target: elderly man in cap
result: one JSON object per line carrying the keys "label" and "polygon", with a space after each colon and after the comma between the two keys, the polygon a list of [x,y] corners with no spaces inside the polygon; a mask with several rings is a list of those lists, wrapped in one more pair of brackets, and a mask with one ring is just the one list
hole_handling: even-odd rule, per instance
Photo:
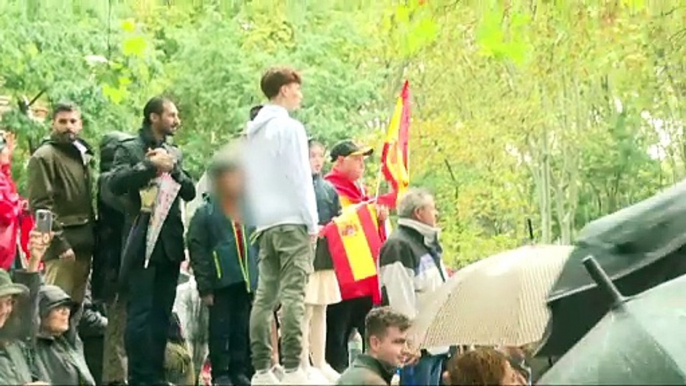
{"label": "elderly man in cap", "polygon": [[[348,340],[354,328],[363,336],[365,331],[365,318],[372,306],[372,298],[367,295],[360,295],[359,297],[346,299],[339,303],[330,305],[327,309],[327,329],[326,360],[337,372],[342,372],[348,367]],[[342,208],[372,200],[361,182],[365,169],[365,158],[373,154],[372,147],[361,146],[350,140],[344,140],[334,145],[330,152],[330,157],[333,164],[332,171],[324,178],[333,185],[339,197]],[[388,216],[388,208],[377,206],[378,220],[383,223]],[[347,293],[354,292],[354,288],[340,288]]]}
{"label": "elderly man in cap", "polygon": [[[435,292],[446,280],[447,276],[442,259],[442,249],[438,238],[440,231],[437,225],[437,212],[433,195],[425,189],[412,188],[405,193],[398,206],[398,227],[390,236],[381,249],[379,260],[379,274],[382,287],[384,302],[411,319],[416,317],[421,300]],[[414,366],[406,366],[401,374],[401,385],[420,384],[436,384],[440,383],[442,363],[448,352],[448,346],[423,351],[420,361]]]}

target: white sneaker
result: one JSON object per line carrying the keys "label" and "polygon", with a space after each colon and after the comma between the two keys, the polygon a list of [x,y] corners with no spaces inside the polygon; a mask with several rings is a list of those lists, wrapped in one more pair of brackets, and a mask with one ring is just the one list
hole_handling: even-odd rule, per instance
{"label": "white sneaker", "polygon": [[335,384],[338,380],[340,378],[340,374],[335,370],[327,363],[319,369],[319,370],[323,376],[327,378],[332,384]]}
{"label": "white sneaker", "polygon": [[251,386],[264,385],[280,385],[279,379],[275,376],[274,372],[270,369],[271,370],[265,370],[257,371],[253,376],[251,380]]}
{"label": "white sneaker", "polygon": [[277,364],[273,366],[271,370],[272,372],[280,382],[283,380],[284,375],[285,371],[283,367],[279,364]]}
{"label": "white sneaker", "polygon": [[309,367],[306,371],[307,377],[311,384],[318,385],[329,385],[333,383],[318,369],[314,367]]}
{"label": "white sneaker", "polygon": [[288,370],[288,369],[284,372],[284,376],[282,380],[282,384],[289,385],[309,385],[313,384],[308,378],[307,373],[301,368],[299,367],[295,370]]}

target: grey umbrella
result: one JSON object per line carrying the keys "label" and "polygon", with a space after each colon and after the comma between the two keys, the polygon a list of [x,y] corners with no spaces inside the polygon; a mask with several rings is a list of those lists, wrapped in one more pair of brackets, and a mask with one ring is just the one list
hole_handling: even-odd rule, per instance
{"label": "grey umbrella", "polygon": [[682,276],[628,299],[621,295],[595,260],[588,256],[583,263],[598,285],[610,294],[615,302],[610,312],[542,377],[538,385],[667,385],[686,384],[686,336],[683,332],[686,321],[686,276]]}
{"label": "grey umbrella", "polygon": [[584,227],[575,242],[575,248],[552,289],[548,299],[548,305],[551,311],[551,324],[543,346],[539,350],[539,355],[550,356],[561,356],[569,349],[600,320],[610,306],[610,299],[595,284],[584,269],[582,260],[589,255],[593,255],[624,295],[635,295],[686,273],[686,199],[686,180],[677,184],[643,201],[596,220]]}

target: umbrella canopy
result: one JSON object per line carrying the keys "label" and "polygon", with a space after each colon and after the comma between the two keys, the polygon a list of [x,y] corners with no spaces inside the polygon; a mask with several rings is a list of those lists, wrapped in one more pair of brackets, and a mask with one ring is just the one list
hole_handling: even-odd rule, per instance
{"label": "umbrella canopy", "polygon": [[552,313],[552,321],[544,344],[539,351],[539,355],[557,356],[563,354],[570,348],[602,318],[611,303],[611,299],[597,288],[593,281],[586,273],[581,262],[584,257],[592,254],[602,266],[621,292],[627,295],[634,295],[686,273],[686,231],[686,199],[686,180],[644,201],[590,223],[581,231],[576,243],[576,248],[568,260],[549,297],[548,304]]}
{"label": "umbrella canopy", "polygon": [[539,385],[630,385],[673,385],[686,383],[686,336],[683,332],[683,328],[686,324],[686,276],[682,276],[627,300],[619,298],[616,306],[580,341],[555,364],[539,381]]}
{"label": "umbrella canopy", "polygon": [[437,292],[419,299],[420,306],[419,313],[410,332],[410,338],[422,348],[428,348],[455,344],[496,345],[519,346],[540,340],[549,319],[549,312],[545,304],[546,296],[568,257],[572,246],[527,246],[486,258],[457,271]]}

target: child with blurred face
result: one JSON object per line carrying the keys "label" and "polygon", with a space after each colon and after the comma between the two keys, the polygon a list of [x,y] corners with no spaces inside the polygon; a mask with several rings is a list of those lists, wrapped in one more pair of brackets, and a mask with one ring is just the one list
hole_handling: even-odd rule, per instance
{"label": "child with blurred face", "polygon": [[313,175],[320,175],[324,164],[325,156],[325,150],[324,145],[319,142],[315,141],[310,141],[309,152],[309,157],[311,169]]}

